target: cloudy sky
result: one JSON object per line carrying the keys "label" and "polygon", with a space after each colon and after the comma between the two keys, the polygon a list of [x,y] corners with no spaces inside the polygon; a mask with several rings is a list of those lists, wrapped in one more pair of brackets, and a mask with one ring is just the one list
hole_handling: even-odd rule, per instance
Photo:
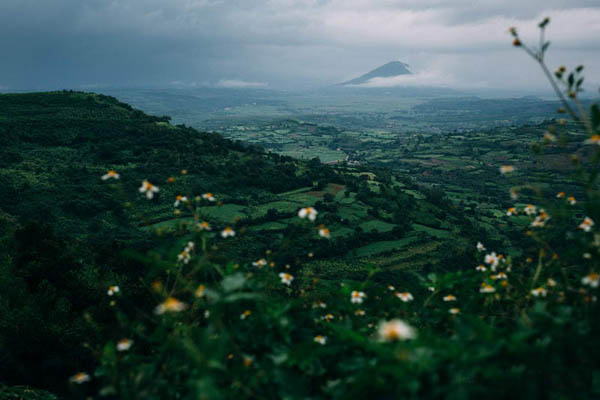
{"label": "cloudy sky", "polygon": [[[533,62],[511,46],[507,28],[516,25],[526,41],[537,42],[536,24],[546,15],[552,19],[547,35],[552,42],[548,63],[552,69],[563,63],[571,67],[585,63],[587,81],[597,85],[600,81],[600,2],[595,0],[244,0],[0,0],[0,89],[92,88],[106,86],[195,86],[294,88],[315,87],[348,80],[392,60],[400,60],[409,64],[415,76],[397,81],[390,80],[373,83],[379,85],[427,85],[466,88],[540,88],[546,86]],[[589,84],[588,91],[598,90]]]}

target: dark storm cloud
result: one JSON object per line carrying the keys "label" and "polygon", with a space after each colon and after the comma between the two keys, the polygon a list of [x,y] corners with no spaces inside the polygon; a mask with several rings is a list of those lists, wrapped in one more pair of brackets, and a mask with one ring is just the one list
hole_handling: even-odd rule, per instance
{"label": "dark storm cloud", "polygon": [[342,81],[393,59],[409,62],[416,73],[414,84],[444,84],[450,86],[476,86],[537,85],[540,81],[532,78],[534,69],[510,45],[505,29],[512,24],[522,27],[524,36],[535,39],[535,23],[544,15],[553,17],[549,35],[553,41],[553,62],[569,61],[586,63],[591,80],[599,76],[600,9],[596,1],[584,0],[563,1],[553,0],[507,1],[375,0],[24,0],[3,0],[0,4],[0,47],[4,56],[0,65],[0,88],[31,88],[148,85],[162,86],[175,82],[181,85],[213,84],[222,86],[261,87],[291,87],[319,85]]}

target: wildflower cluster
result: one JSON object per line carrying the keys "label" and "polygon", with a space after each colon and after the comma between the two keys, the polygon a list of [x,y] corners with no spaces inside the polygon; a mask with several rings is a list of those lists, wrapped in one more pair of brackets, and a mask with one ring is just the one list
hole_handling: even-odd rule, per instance
{"label": "wildflower cluster", "polygon": [[189,241],[186,245],[185,247],[179,255],[178,253],[177,260],[185,264],[188,264],[191,259],[192,255],[192,253],[195,247],[195,243],[191,241]]}

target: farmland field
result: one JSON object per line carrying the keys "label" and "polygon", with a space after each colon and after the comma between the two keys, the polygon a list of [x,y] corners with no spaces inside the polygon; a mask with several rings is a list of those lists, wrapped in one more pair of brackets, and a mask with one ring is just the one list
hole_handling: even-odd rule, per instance
{"label": "farmland field", "polygon": [[[447,93],[444,98],[416,97],[409,100],[395,94],[357,91],[345,98],[334,92],[281,97],[277,92],[257,90],[242,93],[250,98],[216,111],[201,107],[193,114],[190,104],[204,101],[202,91],[191,91],[174,117],[175,121],[210,130],[249,146],[258,146],[273,154],[307,160],[316,159],[333,167],[341,174],[360,178],[365,185],[348,187],[331,182],[318,189],[307,187],[282,193],[243,205],[233,199],[220,206],[202,208],[199,213],[210,223],[238,224],[255,233],[281,234],[288,229],[298,209],[309,205],[333,210],[337,217],[326,221],[333,239],[343,239],[353,244],[345,251],[366,262],[389,265],[400,268],[404,265],[424,265],[415,261],[425,256],[412,248],[420,243],[451,243],[458,237],[466,237],[466,226],[477,226],[479,234],[517,254],[513,241],[529,222],[525,217],[519,217],[507,222],[506,209],[512,205],[508,192],[513,187],[525,187],[535,180],[538,189],[548,192],[571,190],[579,196],[574,184],[554,177],[571,168],[567,156],[572,147],[570,143],[580,140],[582,133],[570,125],[558,126],[556,143],[545,143],[542,138],[553,118],[556,103],[534,98],[488,100]],[[403,218],[381,206],[395,194],[419,203],[418,207],[407,208]],[[143,104],[154,96],[157,102],[145,110],[157,112],[164,109],[160,92],[147,92],[141,97],[134,91],[121,91],[120,95]],[[503,164],[515,165],[516,171],[509,176],[501,176],[497,166]],[[522,190],[519,205],[533,201],[535,192]],[[165,214],[155,228],[173,228],[177,218],[164,222]],[[393,263],[381,261],[381,255],[395,259]],[[169,96],[182,96],[183,92],[174,91]],[[512,106],[514,113],[501,112]],[[220,96],[223,92],[216,91],[210,94]]]}

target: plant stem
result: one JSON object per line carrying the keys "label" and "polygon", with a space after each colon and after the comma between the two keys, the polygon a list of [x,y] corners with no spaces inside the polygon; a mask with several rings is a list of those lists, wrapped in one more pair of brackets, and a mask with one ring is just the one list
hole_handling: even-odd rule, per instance
{"label": "plant stem", "polygon": [[577,122],[581,122],[579,117],[573,110],[565,97],[558,87],[546,65],[544,61],[538,57],[534,57],[538,62],[543,71],[561,102],[565,108],[565,109],[573,119]]}

